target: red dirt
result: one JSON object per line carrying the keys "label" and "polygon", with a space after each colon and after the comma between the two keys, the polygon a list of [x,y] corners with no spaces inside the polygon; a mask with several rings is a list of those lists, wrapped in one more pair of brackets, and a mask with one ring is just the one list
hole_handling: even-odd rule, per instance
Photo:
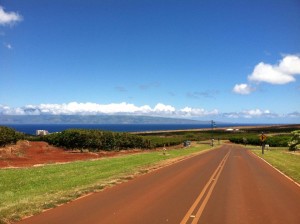
{"label": "red dirt", "polygon": [[104,151],[95,153],[87,152],[82,153],[78,151],[67,151],[62,148],[52,146],[45,142],[36,142],[24,141],[20,141],[15,145],[11,145],[4,148],[0,148],[0,168],[19,167],[27,167],[41,165],[45,164],[62,163],[81,160],[96,159],[104,157],[110,157],[118,155],[126,154],[130,154],[134,153],[141,152],[141,150],[130,150],[115,152],[108,152]]}

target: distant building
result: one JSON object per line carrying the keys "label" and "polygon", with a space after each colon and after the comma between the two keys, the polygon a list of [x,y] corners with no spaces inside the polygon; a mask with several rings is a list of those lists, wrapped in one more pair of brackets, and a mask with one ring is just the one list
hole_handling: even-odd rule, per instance
{"label": "distant building", "polygon": [[226,131],[235,132],[239,132],[241,130],[237,129],[228,128],[227,130],[226,128]]}
{"label": "distant building", "polygon": [[36,130],[36,135],[40,136],[44,136],[49,134],[50,133],[46,130]]}

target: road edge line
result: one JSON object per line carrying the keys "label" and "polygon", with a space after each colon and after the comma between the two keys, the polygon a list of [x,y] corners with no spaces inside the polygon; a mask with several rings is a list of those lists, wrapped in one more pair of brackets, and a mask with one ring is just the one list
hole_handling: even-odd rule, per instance
{"label": "road edge line", "polygon": [[295,184],[297,186],[300,188],[300,184],[290,177],[281,171],[277,168],[275,167],[267,161],[261,157],[257,155],[249,149],[248,149],[251,153],[251,154],[260,159],[271,167],[285,177]]}

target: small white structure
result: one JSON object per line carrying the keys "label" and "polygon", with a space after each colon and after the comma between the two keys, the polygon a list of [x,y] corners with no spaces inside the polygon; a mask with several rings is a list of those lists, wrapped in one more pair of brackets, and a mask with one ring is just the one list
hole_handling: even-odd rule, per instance
{"label": "small white structure", "polygon": [[229,128],[227,129],[226,130],[226,131],[231,132],[239,132],[241,130],[237,129]]}
{"label": "small white structure", "polygon": [[36,130],[36,135],[40,136],[44,136],[49,134],[50,133],[46,130]]}

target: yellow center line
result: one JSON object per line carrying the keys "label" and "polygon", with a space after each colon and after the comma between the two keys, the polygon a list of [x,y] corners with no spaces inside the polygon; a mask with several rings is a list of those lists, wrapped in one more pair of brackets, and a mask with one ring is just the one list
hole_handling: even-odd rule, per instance
{"label": "yellow center line", "polygon": [[[184,217],[181,222],[181,224],[186,224],[190,218],[191,216],[193,219],[192,224],[197,223],[200,218],[205,207],[217,182],[220,175],[224,167],[225,163],[229,156],[230,152],[230,150],[224,157],[220,163],[217,168],[214,172],[205,186],[189,210]],[[208,189],[208,192],[199,208],[197,212],[195,210],[195,209],[199,204],[199,203],[207,191]],[[195,212],[196,212],[196,215],[192,215],[194,211]]]}

